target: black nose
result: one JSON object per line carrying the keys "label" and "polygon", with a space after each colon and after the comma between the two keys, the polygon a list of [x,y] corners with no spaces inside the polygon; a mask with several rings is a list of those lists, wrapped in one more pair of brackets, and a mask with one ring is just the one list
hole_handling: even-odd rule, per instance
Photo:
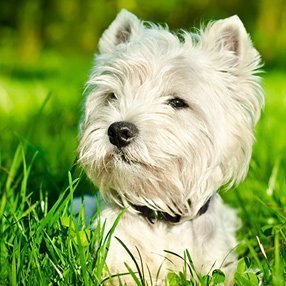
{"label": "black nose", "polygon": [[110,125],[108,129],[108,134],[110,143],[111,143],[119,148],[125,147],[126,146],[135,138],[138,133],[138,129],[133,123],[121,121],[120,122],[116,122]]}

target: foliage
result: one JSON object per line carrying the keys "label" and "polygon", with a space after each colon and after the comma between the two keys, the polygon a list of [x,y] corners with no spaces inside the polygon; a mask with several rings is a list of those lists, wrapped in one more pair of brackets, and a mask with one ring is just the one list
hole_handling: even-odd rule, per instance
{"label": "foliage", "polygon": [[259,50],[268,64],[285,65],[286,61],[285,55],[286,41],[285,27],[286,23],[286,7],[283,0],[263,0],[259,1],[253,0],[230,1],[220,0],[171,0],[167,1],[163,0],[73,0],[17,0],[9,1],[1,0],[0,5],[0,44],[10,55],[14,56],[27,65],[37,60],[43,50],[56,49],[64,52],[71,51],[81,54],[90,54],[95,51],[99,37],[104,30],[114,18],[121,8],[125,8],[135,13],[142,19],[156,22],[167,23],[173,29],[183,28],[187,29],[200,26],[201,22],[228,17],[235,14],[240,16],[255,41],[255,45]]}
{"label": "foliage", "polygon": [[[106,230],[104,225],[98,225],[91,231],[90,226],[85,224],[84,208],[82,207],[78,218],[72,217],[70,208],[75,188],[79,185],[79,178],[72,178],[71,173],[68,174],[68,186],[52,206],[48,206],[48,194],[40,189],[40,201],[33,202],[27,186],[29,176],[33,169],[33,161],[37,160],[35,155],[31,162],[27,162],[25,156],[25,146],[19,144],[9,169],[1,169],[7,171],[4,182],[0,185],[1,194],[0,205],[0,284],[23,285],[99,285],[115,276],[110,276],[105,264],[111,237],[120,217],[116,220],[112,229]],[[260,199],[257,207],[262,212],[266,210],[272,213],[272,220],[267,223],[251,220],[255,224],[250,228],[244,228],[241,232],[244,238],[240,247],[243,254],[239,262],[235,278],[236,285],[277,285],[285,285],[286,280],[285,241],[285,212],[273,206],[268,206]],[[179,273],[169,273],[166,278],[165,285],[197,285],[196,279],[188,277],[187,272],[195,274],[201,285],[221,285],[225,280],[224,275],[219,269],[208,275],[201,276],[195,271],[190,254],[186,251],[185,256],[180,258],[185,261],[184,270]],[[127,246],[120,239],[119,241],[133,259],[135,265],[126,265],[126,272],[116,276],[119,280],[125,275],[131,275],[136,285],[157,285],[155,281],[150,280],[148,271],[143,267],[143,262],[137,263]],[[167,253],[179,257],[176,253]],[[254,195],[253,200],[257,200]]]}
{"label": "foliage", "polygon": [[20,141],[26,143],[26,154],[29,159],[37,150],[38,154],[34,170],[29,181],[29,185],[33,190],[34,184],[37,188],[39,180],[52,193],[58,194],[67,183],[66,174],[71,167],[76,158],[77,134],[78,125],[83,99],[81,95],[92,63],[92,58],[69,57],[52,53],[44,53],[37,64],[29,67],[24,66],[16,61],[8,59],[0,63],[0,128],[1,136],[0,147],[3,161],[8,161]]}

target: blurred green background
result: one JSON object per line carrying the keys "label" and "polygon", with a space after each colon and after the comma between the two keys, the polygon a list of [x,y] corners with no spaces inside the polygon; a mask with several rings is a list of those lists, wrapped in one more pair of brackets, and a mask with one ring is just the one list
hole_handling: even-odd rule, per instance
{"label": "blurred green background", "polygon": [[140,18],[158,22],[167,22],[171,29],[183,28],[187,29],[194,26],[198,27],[201,23],[210,20],[228,17],[234,14],[238,14],[251,34],[256,46],[261,52],[268,65],[286,63],[285,55],[286,41],[286,9],[285,0],[234,0],[230,1],[220,0],[103,0],[7,0],[0,0],[0,32],[1,46],[5,52],[5,56],[15,56],[17,60],[27,64],[38,60],[42,52],[48,49],[56,50],[62,53],[74,53],[82,56],[91,54],[95,51],[98,39],[103,31],[114,18],[120,9],[125,8],[135,13]]}
{"label": "blurred green background", "polygon": [[[272,95],[266,100],[269,104],[268,115],[257,132],[262,139],[260,143],[259,159],[261,164],[267,164],[270,157],[275,158],[285,151],[284,133],[286,90],[285,86],[286,48],[286,9],[285,0],[249,0],[245,1],[205,0],[115,0],[0,0],[0,175],[6,172],[6,167],[11,161],[16,148],[20,141],[26,144],[28,158],[38,151],[34,171],[30,178],[30,185],[35,186],[44,185],[46,190],[61,191],[66,182],[67,173],[76,158],[77,130],[81,112],[83,87],[93,63],[93,55],[96,50],[99,37],[122,8],[126,8],[142,19],[162,23],[167,23],[172,30],[183,28],[187,30],[212,20],[223,18],[236,14],[241,18],[252,38],[255,46],[261,53],[265,66],[265,89]],[[270,173],[273,164],[269,164],[268,172]],[[273,130],[275,130],[275,138],[273,138]],[[267,155],[263,154],[267,150]]]}

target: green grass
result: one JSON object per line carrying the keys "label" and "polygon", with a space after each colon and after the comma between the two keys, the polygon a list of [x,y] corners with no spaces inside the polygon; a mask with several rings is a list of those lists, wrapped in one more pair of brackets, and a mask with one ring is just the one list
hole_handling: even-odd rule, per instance
{"label": "green grass", "polygon": [[[80,193],[94,192],[94,189],[78,171],[71,171],[76,154],[77,138],[77,127],[81,110],[83,86],[92,63],[92,58],[83,58],[49,53],[43,55],[38,63],[28,67],[22,66],[8,57],[0,61],[0,246],[0,285],[98,285],[109,276],[104,262],[113,230],[106,230],[107,236],[103,234],[104,226],[99,226],[92,232],[84,222],[84,208],[75,222],[70,213],[69,206],[74,195]],[[238,233],[239,244],[237,250],[240,260],[235,279],[236,285],[258,285],[258,280],[262,280],[261,285],[286,285],[286,140],[284,135],[286,118],[286,71],[270,71],[265,74],[266,108],[256,130],[257,141],[254,147],[253,157],[247,179],[235,189],[221,193],[225,201],[237,209],[243,223]],[[130,265],[129,275],[133,276],[139,286],[148,275],[148,270],[142,271],[142,264]],[[170,285],[193,285],[193,281],[188,281],[184,272],[178,274],[170,273],[167,280]],[[202,285],[217,285],[225,278],[219,270],[211,276],[200,277]],[[191,256],[185,252],[185,268],[192,268]],[[135,275],[136,269],[142,275]]]}

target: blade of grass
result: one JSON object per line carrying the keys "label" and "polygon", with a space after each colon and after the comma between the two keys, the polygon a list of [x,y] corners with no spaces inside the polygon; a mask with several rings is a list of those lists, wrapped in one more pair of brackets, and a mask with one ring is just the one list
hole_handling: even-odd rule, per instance
{"label": "blade of grass", "polygon": [[[145,285],[144,275],[142,273],[137,261],[132,253],[128,248],[124,242],[120,239],[117,237],[115,237],[123,247],[129,255],[134,263],[136,268],[138,272],[139,278],[140,276],[140,280],[143,286],[144,285]],[[130,271],[129,269],[128,267],[128,271]],[[133,275],[132,276],[133,278]]]}

